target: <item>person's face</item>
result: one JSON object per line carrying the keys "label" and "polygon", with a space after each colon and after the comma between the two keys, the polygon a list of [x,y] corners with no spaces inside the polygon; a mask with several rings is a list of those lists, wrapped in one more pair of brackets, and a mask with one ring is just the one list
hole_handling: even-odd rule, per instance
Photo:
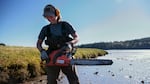
{"label": "person's face", "polygon": [[57,21],[57,17],[55,16],[47,16],[45,17],[49,22],[54,23],[58,22]]}

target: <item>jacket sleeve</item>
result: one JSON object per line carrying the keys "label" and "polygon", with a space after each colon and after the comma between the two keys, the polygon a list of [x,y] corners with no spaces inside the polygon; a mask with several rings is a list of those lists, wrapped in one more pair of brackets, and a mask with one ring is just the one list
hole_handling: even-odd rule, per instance
{"label": "jacket sleeve", "polygon": [[65,22],[63,23],[66,29],[66,33],[69,34],[74,34],[76,32],[72,26],[73,25],[71,25],[67,22]]}
{"label": "jacket sleeve", "polygon": [[47,26],[44,26],[41,30],[39,35],[38,38],[39,39],[43,41],[45,38],[47,34],[46,30],[47,32]]}

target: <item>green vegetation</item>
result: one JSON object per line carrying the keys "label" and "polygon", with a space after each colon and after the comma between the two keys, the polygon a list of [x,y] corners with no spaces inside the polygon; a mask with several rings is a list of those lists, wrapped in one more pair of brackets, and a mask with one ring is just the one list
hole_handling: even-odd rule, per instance
{"label": "green vegetation", "polygon": [[11,81],[15,82],[16,79],[16,82],[22,81],[28,79],[30,77],[34,77],[40,75],[40,74],[42,71],[40,67],[40,61],[38,49],[37,51],[35,48],[23,47],[16,47],[4,46],[0,46],[0,74],[1,80],[0,78],[0,83],[3,82],[1,83],[6,83],[11,80]]}
{"label": "green vegetation", "polygon": [[94,43],[81,45],[78,47],[83,48],[92,48],[105,49],[105,50],[108,49],[150,49],[150,37],[145,38],[137,39],[133,40],[121,41],[108,42],[104,42]]}
{"label": "green vegetation", "polygon": [[[44,66],[41,65],[40,54],[36,48],[30,47],[23,47],[7,46],[0,46],[0,79],[0,83],[5,83],[7,84],[9,82],[21,82],[30,78],[38,76],[42,74],[45,74],[44,70]],[[76,59],[85,58],[91,58],[107,54],[107,52],[99,49],[94,49],[82,48],[78,48],[76,53],[75,56]]]}
{"label": "green vegetation", "polygon": [[94,58],[100,56],[104,56],[102,55],[109,54],[105,51],[100,49],[88,48],[78,48],[76,53],[75,56],[76,59],[83,59]]}
{"label": "green vegetation", "polygon": [[6,46],[6,44],[2,43],[0,43],[0,46]]}

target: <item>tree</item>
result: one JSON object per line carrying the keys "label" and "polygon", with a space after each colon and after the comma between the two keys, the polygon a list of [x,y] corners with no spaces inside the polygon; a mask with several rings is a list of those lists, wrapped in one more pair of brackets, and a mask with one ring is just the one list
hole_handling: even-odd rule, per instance
{"label": "tree", "polygon": [[6,44],[2,43],[0,43],[0,46],[6,46]]}

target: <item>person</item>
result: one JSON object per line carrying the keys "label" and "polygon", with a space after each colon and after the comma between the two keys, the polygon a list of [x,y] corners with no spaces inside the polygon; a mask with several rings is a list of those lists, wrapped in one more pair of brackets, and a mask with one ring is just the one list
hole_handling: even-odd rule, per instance
{"label": "person", "polygon": [[[78,42],[78,35],[72,26],[68,22],[60,20],[61,16],[60,15],[60,11],[52,5],[50,4],[49,4],[45,6],[43,15],[50,23],[42,28],[38,37],[37,43],[37,47],[41,54],[41,60],[46,60],[46,63],[49,62],[49,56],[48,56],[51,52],[55,50],[60,49],[65,45],[67,44],[74,45]],[[60,70],[65,74],[69,82],[69,84],[79,84],[79,80],[77,75],[76,73],[75,66],[71,65],[67,66],[46,66],[46,68],[48,84],[57,84],[57,80],[59,75]],[[48,49],[46,51],[42,46],[42,44],[45,40],[45,44],[48,45]]]}

